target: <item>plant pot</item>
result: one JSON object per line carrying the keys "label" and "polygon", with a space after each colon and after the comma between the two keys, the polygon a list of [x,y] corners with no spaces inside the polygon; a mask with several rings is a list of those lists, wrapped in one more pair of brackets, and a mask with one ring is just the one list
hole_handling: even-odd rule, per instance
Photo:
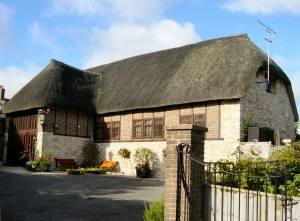
{"label": "plant pot", "polygon": [[150,177],[151,171],[150,167],[147,165],[139,165],[141,166],[136,166],[136,176],[140,178],[146,178]]}

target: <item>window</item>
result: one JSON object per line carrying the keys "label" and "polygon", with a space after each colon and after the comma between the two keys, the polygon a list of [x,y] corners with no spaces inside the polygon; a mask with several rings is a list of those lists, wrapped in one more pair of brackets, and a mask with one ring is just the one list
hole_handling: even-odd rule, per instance
{"label": "window", "polygon": [[180,124],[193,124],[199,126],[205,126],[205,114],[196,114],[192,115],[181,115],[180,118]]}
{"label": "window", "polygon": [[164,118],[151,118],[153,119],[135,120],[133,122],[133,138],[136,139],[144,139],[159,138],[163,138],[164,136]]}
{"label": "window", "polygon": [[193,118],[194,125],[201,126],[203,126],[204,128],[205,124],[205,114],[197,114],[193,115],[194,120]]}
{"label": "window", "polygon": [[[89,117],[87,114],[79,112],[73,111],[69,111],[62,109],[55,109],[54,112],[54,120],[52,117],[54,124],[53,133],[58,135],[62,135],[75,136],[85,137],[89,136],[88,125]],[[45,124],[45,129],[50,131],[50,125],[48,121],[46,126]]]}
{"label": "window", "polygon": [[142,120],[134,120],[133,123],[133,138],[142,138]]}
{"label": "window", "polygon": [[180,115],[180,124],[192,124],[192,115]]}
{"label": "window", "polygon": [[154,137],[164,137],[164,118],[155,118],[154,121]]}
{"label": "window", "polygon": [[103,117],[96,117],[94,131],[94,137],[96,141],[100,141],[119,140],[120,138],[120,121],[113,121],[105,122],[103,121]]}

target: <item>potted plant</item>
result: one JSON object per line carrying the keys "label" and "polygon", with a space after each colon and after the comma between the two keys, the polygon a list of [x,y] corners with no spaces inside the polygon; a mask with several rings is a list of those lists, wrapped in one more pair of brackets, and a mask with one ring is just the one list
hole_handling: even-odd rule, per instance
{"label": "potted plant", "polygon": [[136,173],[137,177],[145,178],[150,177],[151,170],[150,167],[150,163],[152,160],[153,156],[153,152],[148,148],[137,148],[134,155],[134,160],[136,163]]}
{"label": "potted plant", "polygon": [[131,152],[127,149],[125,148],[121,148],[120,150],[119,148],[118,155],[126,159],[129,159],[130,157]]}

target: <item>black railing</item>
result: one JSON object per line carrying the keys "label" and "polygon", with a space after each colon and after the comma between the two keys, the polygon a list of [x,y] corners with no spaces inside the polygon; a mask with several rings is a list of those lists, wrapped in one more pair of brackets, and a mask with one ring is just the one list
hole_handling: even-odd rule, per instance
{"label": "black railing", "polygon": [[177,146],[178,158],[178,166],[177,209],[177,220],[180,220],[180,215],[182,204],[181,190],[184,189],[189,208],[193,208],[192,202],[195,202],[192,197],[189,191],[189,184],[188,179],[189,175],[188,164],[198,164],[201,168],[199,172],[201,176],[201,185],[203,189],[203,198],[198,200],[202,200],[204,207],[204,212],[203,216],[204,220],[212,220],[217,221],[221,220],[240,221],[260,220],[271,221],[287,221],[288,219],[287,176],[287,170],[279,166],[278,162],[268,162],[270,170],[269,174],[259,175],[246,173],[237,168],[235,164],[230,162],[209,162],[199,161],[197,157],[192,155],[190,149],[190,145],[186,144],[181,144]]}

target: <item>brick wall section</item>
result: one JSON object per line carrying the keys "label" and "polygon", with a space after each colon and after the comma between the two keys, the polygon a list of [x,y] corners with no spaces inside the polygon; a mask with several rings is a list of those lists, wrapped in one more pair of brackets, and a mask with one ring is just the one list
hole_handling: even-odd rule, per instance
{"label": "brick wall section", "polygon": [[208,129],[207,138],[214,139],[218,139],[220,136],[220,127],[219,129],[220,121],[220,106],[219,102],[210,102],[206,104],[205,103],[201,103],[191,106],[182,106],[167,108],[164,110],[157,110],[146,112],[136,112],[120,114],[120,115],[105,116],[104,119],[105,122],[116,121],[120,121],[120,141],[136,141],[132,137],[132,124],[133,120],[156,118],[164,117],[165,121],[165,125],[166,127],[174,125],[178,125],[180,122],[180,115],[205,114],[207,113],[207,117],[206,121]]}
{"label": "brick wall section", "polygon": [[121,132],[120,136],[121,140],[126,141],[131,140],[132,136],[132,114],[123,114],[125,115],[121,115],[121,123],[120,121]]}
{"label": "brick wall section", "polygon": [[[185,125],[181,124],[181,125],[167,127],[167,146],[166,150],[165,173],[165,221],[176,221],[177,190],[177,183],[178,167],[177,163],[178,157],[176,149],[177,145],[181,143],[186,143],[191,145],[191,154],[200,161],[203,161],[204,147],[204,128],[197,127],[190,125]],[[180,220],[194,221],[203,219],[201,219],[203,213],[202,202],[201,182],[200,175],[201,166],[197,163],[187,160],[188,161],[183,163],[186,165],[187,171],[187,181],[189,184],[189,189],[192,199],[192,207],[188,205],[186,206],[187,199],[184,190],[181,188]]]}
{"label": "brick wall section", "polygon": [[206,138],[209,139],[219,138],[219,123],[220,125],[219,118],[220,113],[219,108],[220,110],[218,102],[215,102],[207,104],[207,108],[206,112],[207,114],[206,119],[207,125],[206,125],[209,130],[207,134],[206,133]]}

